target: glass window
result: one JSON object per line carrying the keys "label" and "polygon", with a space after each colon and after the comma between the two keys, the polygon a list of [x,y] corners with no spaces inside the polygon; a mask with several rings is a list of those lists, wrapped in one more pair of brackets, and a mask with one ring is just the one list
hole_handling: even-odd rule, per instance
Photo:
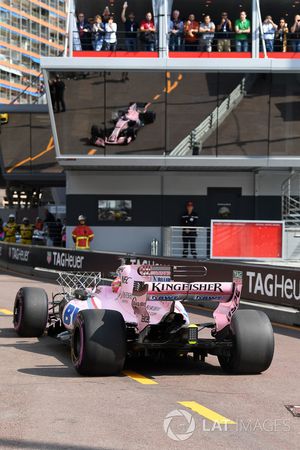
{"label": "glass window", "polygon": [[[269,76],[262,74],[247,74],[241,76],[239,80],[231,86],[232,91],[228,93],[224,101],[228,103],[228,109],[219,111],[218,118],[218,126],[215,132],[217,135],[217,152],[218,156],[230,155],[249,156],[268,156],[269,105],[270,83]],[[226,83],[230,82],[231,75],[225,76],[220,73],[219,82],[221,88],[226,88]],[[234,79],[237,75],[233,75]]]}
{"label": "glass window", "polygon": [[269,145],[270,156],[278,156],[291,155],[300,156],[300,134],[299,130],[300,110],[300,103],[299,99],[300,87],[300,74],[274,74],[272,77],[272,84],[270,110],[270,128]]}

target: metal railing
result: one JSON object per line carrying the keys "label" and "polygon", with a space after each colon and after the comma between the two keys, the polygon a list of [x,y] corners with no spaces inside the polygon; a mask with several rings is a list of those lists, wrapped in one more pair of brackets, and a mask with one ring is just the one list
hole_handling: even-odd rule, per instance
{"label": "metal railing", "polygon": [[[157,32],[146,38],[144,33],[139,31],[130,33],[122,30],[117,30],[115,46],[109,42],[112,40],[105,37],[110,34],[104,32],[100,34],[90,31],[80,35],[78,30],[73,30],[73,50],[78,51],[97,51],[107,51],[111,50],[111,45],[114,51],[129,51],[133,52],[146,51],[158,51],[159,33]],[[178,52],[234,52],[250,52],[252,48],[252,40],[251,35],[245,39],[240,40],[235,32],[214,32],[212,39],[203,39],[202,33],[197,33],[195,40],[191,41],[183,34],[172,36],[169,32],[167,38],[168,50]],[[276,32],[270,48],[267,44],[266,50],[268,54],[270,51],[278,53],[300,51],[300,38],[295,33],[287,32],[280,34]],[[260,32],[260,51],[264,52],[264,43],[263,34]],[[238,43],[243,42],[242,46]]]}
{"label": "metal railing", "polygon": [[217,127],[221,125],[232,111],[232,110],[236,108],[242,100],[252,84],[253,84],[254,77],[250,75],[243,78],[241,82],[225,99],[219,106],[215,108],[209,116],[185,138],[171,151],[170,156],[183,156],[199,154],[201,153],[203,144],[211,135],[215,131]]}
{"label": "metal railing", "polygon": [[95,51],[99,52],[114,51],[128,51],[132,52],[151,51],[158,51],[158,33],[154,33],[147,35],[143,32],[134,32],[130,33],[122,31],[116,31],[116,39],[112,39],[109,37],[115,33],[101,33],[87,32],[81,35],[76,29],[73,33],[73,51]]}
{"label": "metal railing", "polygon": [[[202,259],[210,258],[210,227],[188,227],[190,228],[175,226],[170,227],[164,228],[163,251],[163,256],[182,257],[190,258],[196,257]],[[195,245],[195,251],[193,251],[193,242]],[[189,229],[189,232],[184,231]]]}
{"label": "metal railing", "polygon": [[282,211],[282,219],[284,220],[287,227],[296,227],[300,226],[300,172],[292,171],[290,175],[282,184],[281,189]]}

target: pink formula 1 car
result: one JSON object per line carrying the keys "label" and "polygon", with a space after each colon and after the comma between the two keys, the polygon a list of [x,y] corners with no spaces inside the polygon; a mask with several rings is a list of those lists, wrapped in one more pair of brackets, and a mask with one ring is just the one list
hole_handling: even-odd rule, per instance
{"label": "pink formula 1 car", "polygon": [[[82,375],[110,375],[119,373],[123,368],[126,358],[132,355],[141,356],[182,356],[192,353],[195,359],[200,358],[204,361],[208,354],[216,355],[223,369],[230,373],[260,373],[269,367],[273,358],[274,344],[273,330],[268,318],[264,313],[253,310],[238,310],[242,287],[241,272],[234,272],[233,282],[205,282],[206,268],[197,266],[193,268],[184,266],[170,267],[142,265],[123,265],[117,271],[117,278],[109,285],[100,285],[99,274],[84,274],[61,272],[58,276],[64,292],[54,295],[50,304],[44,290],[40,288],[26,287],[20,289],[17,294],[14,307],[14,328],[20,336],[40,336],[46,333],[71,343],[71,357],[76,370]],[[208,323],[192,324],[182,302],[186,300],[191,304],[196,301],[215,302],[219,304],[213,313],[214,320]],[[211,330],[211,338],[201,337],[201,331],[207,328]]]}
{"label": "pink formula 1 car", "polygon": [[119,111],[114,117],[112,121],[114,123],[114,127],[109,129],[102,129],[95,125],[92,126],[91,131],[91,138],[90,140],[91,144],[100,147],[104,147],[107,145],[125,145],[135,140],[138,132],[144,125],[153,123],[155,121],[156,115],[153,111],[148,111],[150,104],[140,103],[130,103],[126,110]]}

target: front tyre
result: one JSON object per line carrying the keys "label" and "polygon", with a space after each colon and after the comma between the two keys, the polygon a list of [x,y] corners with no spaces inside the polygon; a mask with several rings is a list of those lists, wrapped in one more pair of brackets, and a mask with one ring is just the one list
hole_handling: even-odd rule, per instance
{"label": "front tyre", "polygon": [[14,305],[13,320],[14,327],[19,336],[26,337],[38,337],[44,334],[48,319],[48,298],[44,289],[33,287],[23,287],[17,293]]}
{"label": "front tyre", "polygon": [[120,373],[124,366],[126,355],[126,327],[123,317],[119,312],[110,310],[84,310],[79,312],[76,318],[71,341],[71,353],[73,365],[79,374],[84,375],[93,376],[114,375]]}
{"label": "front tyre", "polygon": [[221,366],[224,371],[233,374],[258,374],[268,369],[272,361],[274,352],[274,336],[272,326],[268,317],[264,312],[255,310],[239,310],[232,316],[231,326],[233,343],[233,347],[229,356],[219,356],[218,358]]}

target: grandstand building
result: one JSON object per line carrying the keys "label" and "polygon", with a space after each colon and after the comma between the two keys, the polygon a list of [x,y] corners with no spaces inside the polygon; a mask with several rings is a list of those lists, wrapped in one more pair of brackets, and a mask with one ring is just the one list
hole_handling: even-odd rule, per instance
{"label": "grandstand building", "polygon": [[0,103],[30,104],[39,102],[44,89],[43,80],[40,76],[40,56],[55,56],[62,55],[65,47],[66,23],[67,16],[66,11],[67,0],[1,0],[0,5]]}

